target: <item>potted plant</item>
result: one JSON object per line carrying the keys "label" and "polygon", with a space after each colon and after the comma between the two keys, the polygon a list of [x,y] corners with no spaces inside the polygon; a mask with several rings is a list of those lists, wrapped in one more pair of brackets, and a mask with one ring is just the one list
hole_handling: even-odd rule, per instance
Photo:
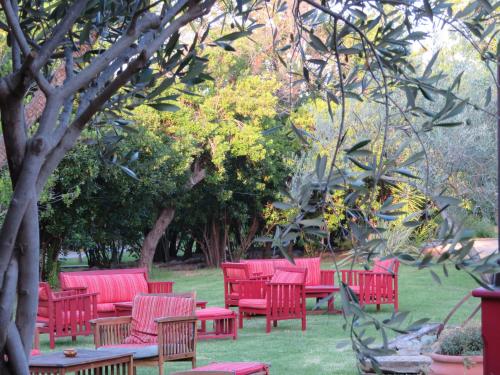
{"label": "potted plant", "polygon": [[430,374],[437,375],[449,375],[453,374],[476,375],[483,375],[483,355],[482,357],[483,343],[480,327],[475,326],[463,327],[465,328],[450,329],[443,332],[437,343],[437,349],[435,353],[431,353],[432,363],[430,369]]}

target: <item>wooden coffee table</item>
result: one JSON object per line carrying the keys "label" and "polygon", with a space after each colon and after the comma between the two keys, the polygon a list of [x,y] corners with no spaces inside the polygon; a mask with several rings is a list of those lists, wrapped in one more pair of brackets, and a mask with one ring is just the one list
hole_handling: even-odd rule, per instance
{"label": "wooden coffee table", "polygon": [[64,375],[70,373],[78,373],[85,370],[94,370],[93,374],[133,374],[133,352],[127,353],[117,353],[101,350],[77,349],[77,356],[72,358],[65,357],[62,352],[57,352],[35,356],[30,358],[30,367],[29,365],[30,374],[35,375],[41,374],[48,375]]}

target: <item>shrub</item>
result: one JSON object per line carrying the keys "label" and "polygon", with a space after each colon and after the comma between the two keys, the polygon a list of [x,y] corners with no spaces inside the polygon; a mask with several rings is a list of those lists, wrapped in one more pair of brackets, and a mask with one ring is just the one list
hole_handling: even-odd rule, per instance
{"label": "shrub", "polygon": [[460,356],[461,355],[482,355],[483,343],[480,326],[475,326],[461,328],[444,331],[439,343],[440,347],[439,354]]}

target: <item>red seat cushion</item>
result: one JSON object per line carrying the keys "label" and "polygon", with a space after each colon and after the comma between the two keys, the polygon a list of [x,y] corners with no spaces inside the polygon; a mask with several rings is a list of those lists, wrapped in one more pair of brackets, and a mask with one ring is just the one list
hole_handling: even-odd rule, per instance
{"label": "red seat cushion", "polygon": [[130,335],[124,340],[123,344],[132,344],[157,343],[157,324],[154,320],[163,317],[190,316],[194,315],[195,307],[195,302],[193,298],[165,296],[166,295],[137,295],[133,301],[132,314],[132,319],[130,331]]}
{"label": "red seat cushion", "polygon": [[97,306],[97,310],[98,314],[100,311],[101,313],[108,312],[113,312],[115,311],[115,307],[114,303],[98,303]]}
{"label": "red seat cushion", "polygon": [[349,287],[355,294],[359,294],[360,293],[360,289],[359,286],[349,286]]}
{"label": "red seat cushion", "polygon": [[240,299],[238,303],[239,307],[243,307],[261,309],[265,309],[267,306],[267,300],[265,299]]}
{"label": "red seat cushion", "polygon": [[204,309],[200,309],[196,310],[196,316],[199,318],[203,318],[208,319],[211,317],[216,317],[231,316],[235,314],[232,310],[223,308],[221,307],[208,307]]}
{"label": "red seat cushion", "polygon": [[332,293],[339,289],[335,287],[330,285],[308,285],[310,286],[305,286],[306,295],[308,292],[313,293],[322,293],[320,292],[328,293]]}
{"label": "red seat cushion", "polygon": [[38,349],[32,349],[30,355],[31,356],[37,356],[41,354],[41,351]]}
{"label": "red seat cushion", "polygon": [[268,366],[262,363],[254,362],[223,362],[219,363],[214,363],[204,366],[193,369],[192,371],[224,371],[233,372],[237,375],[249,375],[258,372],[267,370]]}

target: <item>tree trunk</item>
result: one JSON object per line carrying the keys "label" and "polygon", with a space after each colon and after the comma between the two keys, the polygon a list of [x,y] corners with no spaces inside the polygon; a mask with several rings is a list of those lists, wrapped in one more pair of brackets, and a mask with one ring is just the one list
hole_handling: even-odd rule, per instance
{"label": "tree trunk", "polygon": [[139,266],[142,267],[151,268],[154,255],[158,242],[173,219],[175,214],[175,209],[172,207],[166,207],[161,210],[159,215],[152,228],[148,233],[145,238],[143,244],[141,248],[141,253],[139,262]]}
{"label": "tree trunk", "polygon": [[[175,212],[175,208],[171,207],[166,207],[161,209],[160,213],[150,232],[146,236],[142,247],[139,261],[139,265],[142,267],[151,268],[156,248],[160,239],[173,219]],[[189,191],[196,185],[205,178],[206,173],[205,169],[201,168],[199,160],[195,160],[192,167],[192,173],[188,181],[184,187],[185,191]]]}

